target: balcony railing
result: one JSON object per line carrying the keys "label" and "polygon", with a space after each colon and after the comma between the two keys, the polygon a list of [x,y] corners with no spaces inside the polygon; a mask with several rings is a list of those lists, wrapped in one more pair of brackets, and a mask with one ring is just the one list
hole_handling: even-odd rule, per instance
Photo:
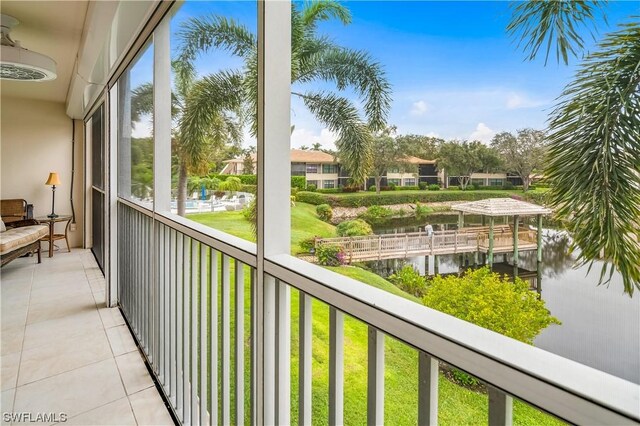
{"label": "balcony railing", "polygon": [[437,424],[439,360],[480,378],[489,388],[489,424],[511,424],[513,397],[570,422],[596,424],[630,424],[640,421],[638,387],[631,383],[457,319],[287,255],[274,256],[265,262],[263,297],[258,299],[255,245],[180,218],[155,214],[127,201],[119,200],[118,279],[119,303],[177,419],[184,424],[242,424],[289,424],[291,409],[291,289],[299,290],[299,354],[298,423],[312,424],[312,300],[317,300],[329,305],[329,424],[343,424],[344,392],[344,315],[352,317],[368,326],[367,401],[367,424],[381,424],[384,420],[385,336],[392,336],[418,352],[418,424]]}

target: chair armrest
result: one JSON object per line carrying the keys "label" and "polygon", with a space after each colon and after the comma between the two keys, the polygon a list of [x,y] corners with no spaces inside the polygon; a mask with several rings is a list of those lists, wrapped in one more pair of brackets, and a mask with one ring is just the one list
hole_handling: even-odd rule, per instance
{"label": "chair armrest", "polygon": [[38,225],[41,223],[34,219],[24,219],[26,220],[22,220],[11,222],[6,224],[6,228],[8,229],[34,225]]}

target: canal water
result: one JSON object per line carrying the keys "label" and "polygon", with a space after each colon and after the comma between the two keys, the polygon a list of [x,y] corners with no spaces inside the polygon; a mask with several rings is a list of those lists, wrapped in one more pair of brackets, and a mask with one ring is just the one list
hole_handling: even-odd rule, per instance
{"label": "canal water", "polygon": [[[623,283],[620,275],[615,272],[608,285],[597,286],[602,264],[596,261],[589,273],[588,266],[575,266],[576,255],[569,253],[571,238],[566,232],[545,228],[543,235],[543,258],[540,288],[541,295],[551,313],[561,321],[563,325],[551,325],[536,338],[534,345],[543,349],[635,383],[640,384],[640,292],[636,291],[632,298],[623,293]],[[413,264],[421,273],[425,273],[426,263],[424,257],[376,262],[368,262],[369,268],[383,276],[387,276],[407,263]],[[457,255],[439,257],[439,274],[458,272],[460,268],[460,260]],[[429,219],[435,229],[455,229],[457,216],[441,216]],[[536,268],[535,251],[520,254],[520,267],[531,270]],[[417,231],[418,227],[375,228],[374,233],[412,232]],[[480,218],[465,217],[465,224],[480,223]],[[507,255],[504,260],[500,254],[496,260],[511,263],[511,256]]]}

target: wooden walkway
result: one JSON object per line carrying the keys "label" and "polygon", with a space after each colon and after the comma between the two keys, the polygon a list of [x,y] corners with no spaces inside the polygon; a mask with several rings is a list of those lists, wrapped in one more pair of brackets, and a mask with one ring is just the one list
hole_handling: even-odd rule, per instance
{"label": "wooden walkway", "polygon": [[[316,240],[316,246],[329,245],[341,247],[345,254],[345,258],[348,263],[363,261],[404,258],[421,256],[458,254],[478,252],[488,253],[489,249],[489,227],[471,227],[453,231],[437,231],[428,236],[425,232],[402,233],[349,237],[326,238]],[[505,253],[513,251],[513,237],[511,228],[507,226],[494,227],[494,246],[493,253]],[[518,251],[537,250],[535,231],[524,230],[518,232]]]}

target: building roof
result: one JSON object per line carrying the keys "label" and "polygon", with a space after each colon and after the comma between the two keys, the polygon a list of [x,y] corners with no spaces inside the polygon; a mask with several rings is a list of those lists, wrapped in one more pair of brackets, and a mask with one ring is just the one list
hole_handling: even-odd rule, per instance
{"label": "building roof", "polygon": [[[292,149],[290,151],[290,156],[291,162],[310,163],[334,163],[338,162],[338,159],[332,155],[321,151]],[[243,157],[237,157],[237,158],[226,160],[225,163],[243,163]],[[256,154],[251,154],[253,161],[256,162]]]}
{"label": "building roof", "polygon": [[551,210],[538,205],[510,198],[493,198],[488,199],[451,205],[452,210],[459,211],[464,213],[495,217],[500,216],[527,216],[541,214],[546,215],[551,213]]}
{"label": "building roof", "polygon": [[411,164],[436,164],[436,160],[427,160],[423,159],[413,156],[407,156],[403,158],[404,161]]}

